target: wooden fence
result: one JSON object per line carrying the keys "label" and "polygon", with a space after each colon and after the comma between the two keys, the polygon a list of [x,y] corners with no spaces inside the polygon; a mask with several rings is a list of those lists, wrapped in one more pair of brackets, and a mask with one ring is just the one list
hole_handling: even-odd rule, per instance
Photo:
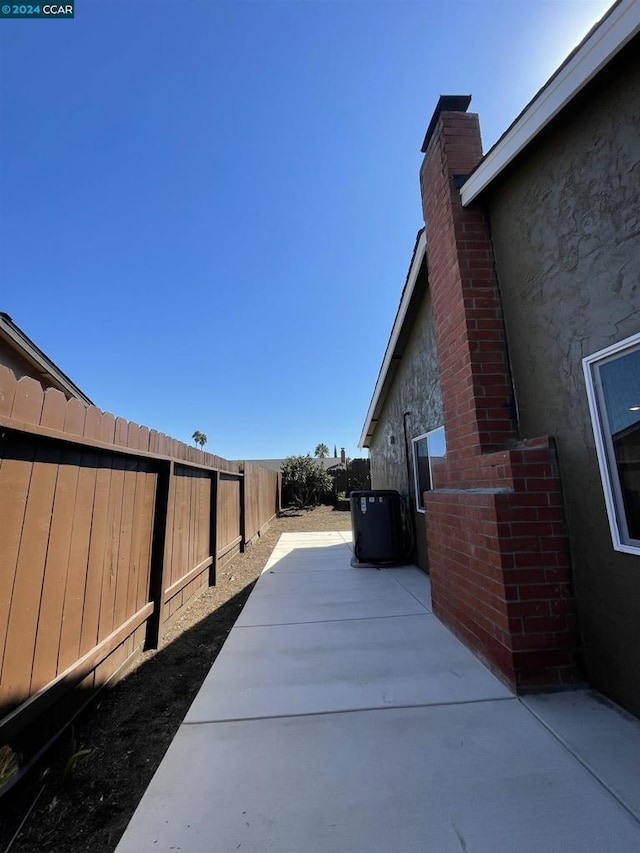
{"label": "wooden fence", "polygon": [[[263,530],[279,509],[280,475],[254,465],[230,462],[72,399],[27,377],[17,381],[11,371],[0,365],[0,743],[25,750],[25,732],[36,727],[49,738],[78,710],[78,701],[62,701],[80,685],[86,702],[94,691],[116,675],[126,661],[142,647],[156,648],[172,619],[206,586],[215,584],[217,567],[240,551]],[[36,754],[31,738],[28,753]]]}

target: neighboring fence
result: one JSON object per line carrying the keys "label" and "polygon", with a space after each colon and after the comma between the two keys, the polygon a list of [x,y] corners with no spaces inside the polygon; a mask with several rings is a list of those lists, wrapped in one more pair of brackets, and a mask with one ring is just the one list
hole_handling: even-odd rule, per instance
{"label": "neighboring fence", "polygon": [[335,482],[335,495],[342,493],[347,495],[354,490],[371,489],[370,460],[363,458],[357,458],[349,461],[346,469],[338,469],[332,472]]}
{"label": "neighboring fence", "polygon": [[[43,390],[38,382],[26,377],[17,382],[12,372],[0,365],[0,744],[20,745],[25,731],[35,723],[51,737],[77,709],[77,702],[64,707],[63,697],[80,684],[86,696],[114,676],[131,655],[143,646],[156,647],[170,623],[190,599],[216,580],[216,569],[257,536],[278,510],[280,475],[253,465],[230,462],[74,400],[67,401],[57,389]],[[44,712],[50,724],[42,727]]]}
{"label": "neighboring fence", "polygon": [[247,461],[244,465],[245,511],[245,538],[248,543],[254,541],[260,533],[265,519],[273,517],[279,511],[281,499],[281,475],[277,474],[277,488],[274,489],[274,472]]}

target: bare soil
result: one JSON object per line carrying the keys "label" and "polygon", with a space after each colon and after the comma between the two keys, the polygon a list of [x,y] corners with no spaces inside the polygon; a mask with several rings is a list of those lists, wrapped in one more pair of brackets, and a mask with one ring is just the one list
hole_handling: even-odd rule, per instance
{"label": "bare soil", "polygon": [[103,692],[59,739],[35,769],[0,800],[0,853],[36,853],[113,853],[144,792],[282,533],[290,531],[349,530],[350,515],[325,506],[306,511],[287,510],[274,520],[258,542],[220,569],[217,585],[200,594],[173,626],[159,649],[140,653],[127,668],[127,675],[112,688]]}

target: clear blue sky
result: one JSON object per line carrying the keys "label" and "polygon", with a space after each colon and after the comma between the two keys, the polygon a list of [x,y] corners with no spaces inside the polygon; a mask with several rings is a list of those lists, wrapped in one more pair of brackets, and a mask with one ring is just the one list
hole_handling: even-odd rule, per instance
{"label": "clear blue sky", "polygon": [[213,0],[76,0],[75,20],[0,20],[0,306],[101,408],[188,441],[195,428],[209,435],[208,450],[229,458],[279,457],[312,451],[319,441],[358,456],[357,443],[391,328],[421,218],[418,179],[422,139],[439,94],[472,93],[487,150],[608,6],[610,0],[423,0],[419,2],[352,0],[264,0],[260,2]]}

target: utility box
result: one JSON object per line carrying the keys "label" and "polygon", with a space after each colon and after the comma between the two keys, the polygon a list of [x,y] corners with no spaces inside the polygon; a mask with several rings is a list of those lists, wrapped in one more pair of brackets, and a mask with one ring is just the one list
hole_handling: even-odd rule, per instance
{"label": "utility box", "polygon": [[355,565],[364,563],[379,564],[403,564],[408,555],[407,540],[403,499],[399,492],[391,490],[360,490],[351,492],[350,499],[351,518],[354,544]]}

